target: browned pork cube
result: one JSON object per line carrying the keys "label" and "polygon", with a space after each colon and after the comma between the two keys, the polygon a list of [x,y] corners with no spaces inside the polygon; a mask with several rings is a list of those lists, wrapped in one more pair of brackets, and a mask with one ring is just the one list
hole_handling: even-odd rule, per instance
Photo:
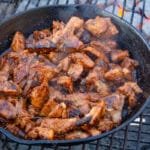
{"label": "browned pork cube", "polygon": [[12,50],[17,52],[21,50],[24,50],[25,48],[25,39],[24,35],[20,32],[16,32],[13,38],[13,40],[11,46]]}

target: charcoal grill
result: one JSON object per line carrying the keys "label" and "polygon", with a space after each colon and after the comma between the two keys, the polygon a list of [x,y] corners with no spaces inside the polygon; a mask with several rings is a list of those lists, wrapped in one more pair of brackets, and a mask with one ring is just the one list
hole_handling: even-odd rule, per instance
{"label": "charcoal grill", "polygon": [[[53,149],[64,150],[76,149],[87,150],[87,149],[92,150],[108,150],[106,149],[115,150],[133,150],[137,149],[146,150],[150,149],[150,107],[148,105],[144,112],[140,114],[138,118],[136,118],[133,122],[129,124],[124,128],[102,139],[91,142],[87,144],[83,144],[72,146],[60,146],[54,145],[50,146],[46,145],[41,145],[37,146],[31,145],[25,145],[17,143],[13,141],[1,134],[0,135],[0,149],[5,150],[20,150],[18,149],[25,150],[45,150],[49,149],[49,150]],[[47,5],[70,4],[84,3],[95,4],[99,6],[100,8],[119,16],[122,19],[124,19],[137,28],[146,39],[149,43],[150,39],[150,31],[146,27],[150,22],[150,18],[148,14],[150,14],[150,9],[148,12],[147,8],[149,4],[148,0],[121,0],[84,0],[74,0],[76,1],[70,0],[33,0],[0,0],[0,19],[2,20],[9,17],[13,14],[19,13],[21,11],[25,11],[32,8]],[[147,64],[149,68],[150,68],[150,64]]]}

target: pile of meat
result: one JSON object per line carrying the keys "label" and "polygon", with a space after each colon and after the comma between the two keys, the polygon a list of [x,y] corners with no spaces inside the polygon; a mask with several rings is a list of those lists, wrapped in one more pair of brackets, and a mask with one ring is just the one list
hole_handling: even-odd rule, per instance
{"label": "pile of meat", "polygon": [[123,106],[126,103],[131,110],[137,104],[137,97],[142,91],[135,81],[135,68],[138,64],[138,62],[130,58],[128,50],[121,50],[114,39],[118,35],[118,30],[109,18],[102,18],[98,16],[96,18],[85,21],[84,20],[74,16],[66,24],[59,21],[53,21],[52,27],[45,30],[35,31],[27,38],[24,37],[23,33],[17,31],[15,34],[9,51],[0,58],[0,123],[5,124],[5,128],[18,136],[27,139],[46,139],[50,140],[57,139],[68,139],[85,138],[91,136],[97,135],[110,130],[121,123]]}

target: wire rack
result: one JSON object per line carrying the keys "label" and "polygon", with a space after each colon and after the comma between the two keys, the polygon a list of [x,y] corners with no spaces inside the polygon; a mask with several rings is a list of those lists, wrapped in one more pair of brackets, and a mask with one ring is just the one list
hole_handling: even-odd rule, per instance
{"label": "wire rack", "polygon": [[[22,145],[14,142],[9,139],[3,135],[0,134],[0,150],[150,150],[150,103],[143,113],[131,123],[124,128],[117,132],[104,138],[95,141],[87,144],[83,144],[72,146],[60,146],[54,145],[50,147],[47,145],[38,146],[30,145],[31,146],[26,145]],[[98,5],[101,9],[104,9],[114,14],[127,21],[132,25],[136,27],[146,39],[149,44],[150,42],[150,0],[0,0],[0,21],[12,15],[29,9],[46,5],[69,4],[87,3],[94,4]],[[148,65],[150,69],[150,64],[148,64]]]}

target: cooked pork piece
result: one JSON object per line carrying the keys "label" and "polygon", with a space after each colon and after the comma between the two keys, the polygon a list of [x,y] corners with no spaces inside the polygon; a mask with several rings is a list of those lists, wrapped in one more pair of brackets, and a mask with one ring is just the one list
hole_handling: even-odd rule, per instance
{"label": "cooked pork piece", "polygon": [[66,57],[60,61],[60,62],[57,67],[59,71],[67,71],[69,67],[71,59],[71,58],[67,56],[68,57]]}
{"label": "cooked pork piece", "polygon": [[69,133],[65,135],[65,139],[69,140],[74,139],[87,138],[89,135],[85,132],[76,130],[74,131]]}
{"label": "cooked pork piece", "polygon": [[68,22],[62,31],[62,29],[60,29],[55,33],[54,34],[52,38],[52,40],[53,42],[58,44],[63,43],[66,39],[70,39],[67,37],[71,37],[74,36],[75,31],[79,29],[83,24],[84,23],[83,20],[77,17],[72,17]]}
{"label": "cooked pork piece", "polygon": [[0,99],[0,116],[5,118],[8,119],[15,119],[17,115],[17,111],[15,107],[16,106],[12,106],[14,105],[12,104],[6,100],[4,99]]}
{"label": "cooked pork piece", "polygon": [[128,51],[116,50],[117,51],[112,51],[111,54],[111,60],[114,62],[122,61],[123,60],[127,57],[129,56],[129,55]]}
{"label": "cooked pork piece", "polygon": [[56,118],[49,119],[47,118],[48,119],[43,119],[40,126],[44,128],[48,128],[53,130],[55,134],[65,133],[75,128],[76,126],[77,118],[62,119]]}
{"label": "cooked pork piece", "polygon": [[10,67],[8,63],[5,63],[1,69],[0,70],[0,82],[5,81],[7,81],[8,80],[10,71]]}
{"label": "cooked pork piece", "polygon": [[103,51],[95,49],[96,48],[91,47],[87,47],[82,50],[85,51],[86,51],[91,53],[96,56],[100,59],[104,61],[105,62],[109,62],[107,57],[105,55]]}
{"label": "cooked pork piece", "polygon": [[65,76],[60,76],[57,81],[57,85],[58,84],[63,86],[69,90],[69,92],[73,92],[73,83],[71,77]]}
{"label": "cooked pork piece", "polygon": [[132,59],[128,57],[127,57],[122,61],[121,66],[121,67],[126,68],[130,70],[134,70],[134,68],[138,66],[138,62],[137,61]]}
{"label": "cooked pork piece", "polygon": [[91,39],[91,34],[86,30],[84,30],[81,35],[80,38],[81,41],[85,44],[86,44],[90,43]]}
{"label": "cooked pork piece", "polygon": [[47,115],[51,118],[67,118],[67,107],[65,103],[61,103],[56,106],[54,107],[53,108],[49,114]]}
{"label": "cooked pork piece", "polygon": [[50,52],[55,50],[56,49],[56,45],[47,37],[47,38],[42,39],[38,41],[35,41],[34,39],[26,41],[26,47],[29,51],[34,52],[41,54],[48,54]]}
{"label": "cooked pork piece", "polygon": [[82,41],[81,41],[75,36],[73,35],[69,37],[66,37],[64,41],[63,42],[63,43],[60,47],[60,49],[63,49],[65,51],[69,51],[69,52],[80,49],[85,46],[83,45]]}
{"label": "cooked pork piece", "polygon": [[113,81],[114,80],[120,80],[124,78],[124,73],[122,68],[118,67],[117,67],[113,69],[111,69],[107,72],[106,72],[104,76],[105,78],[105,79]]}
{"label": "cooked pork piece", "polygon": [[52,63],[57,64],[62,60],[66,58],[65,57],[69,54],[61,52],[53,52],[53,51],[49,53],[48,56],[49,59]]}
{"label": "cooked pork piece", "polygon": [[15,34],[9,51],[0,58],[0,124],[14,134],[25,139],[29,139],[33,140],[37,139],[54,140],[65,140],[81,138],[86,138],[90,136],[94,136],[110,130],[120,124],[122,120],[122,114],[125,101],[127,101],[128,109],[131,111],[137,103],[137,98],[139,93],[142,93],[142,91],[135,81],[135,69],[138,64],[136,60],[130,58],[129,50],[121,50],[117,42],[116,37],[118,33],[116,26],[112,23],[110,18],[103,18],[98,16],[92,19],[89,19],[85,21],[77,16],[72,16],[67,23],[57,21],[53,21],[51,27],[45,29],[33,31],[33,33],[26,39],[20,31]]}
{"label": "cooked pork piece", "polygon": [[48,116],[48,115],[53,109],[54,108],[57,106],[57,102],[56,104],[55,100],[51,99],[49,99],[44,105],[41,111],[40,115],[44,116]]}
{"label": "cooked pork piece", "polygon": [[34,107],[38,108],[42,108],[43,105],[48,98],[49,94],[49,92],[48,85],[44,83],[39,86],[35,87],[32,91],[30,96],[31,98],[31,103]]}
{"label": "cooked pork piece", "polygon": [[52,129],[40,127],[36,127],[34,128],[30,131],[28,132],[27,137],[28,138],[35,139],[40,138],[48,140],[53,140],[54,138],[54,131]]}
{"label": "cooked pork piece", "polygon": [[105,118],[103,119],[101,119],[98,125],[98,129],[102,132],[103,132],[106,131],[104,132],[111,130],[114,126],[114,122],[109,119]]}
{"label": "cooked pork piece", "polygon": [[104,98],[106,105],[106,110],[111,117],[113,122],[116,123],[120,123],[122,116],[121,118],[122,110],[124,105],[124,101],[125,97],[121,94],[113,93],[115,94],[111,94],[111,95]]}
{"label": "cooked pork piece", "polygon": [[82,53],[72,53],[71,56],[70,56],[73,61],[77,63],[81,63],[84,67],[89,68],[90,68],[94,67],[94,63],[86,54]]}
{"label": "cooked pork piece", "polygon": [[0,94],[3,94],[7,96],[7,95],[10,96],[17,96],[21,94],[21,90],[19,86],[13,82],[11,81],[1,81],[0,84],[1,85],[0,88]]}
{"label": "cooked pork piece", "polygon": [[69,34],[74,33],[74,32],[82,27],[84,22],[83,20],[75,16],[73,18],[72,16],[66,25],[64,29],[64,33],[63,31],[64,34]]}
{"label": "cooked pork piece", "polygon": [[99,36],[98,37],[102,35],[104,33],[105,33],[108,28],[108,24],[106,20],[105,19],[98,16],[94,19],[90,19],[85,22],[85,29],[86,29],[92,34],[95,36]]}
{"label": "cooked pork piece", "polygon": [[105,40],[100,41],[96,40],[98,41],[92,41],[90,42],[90,46],[100,50],[106,53],[107,54],[114,51],[115,49],[116,51],[116,42],[112,40],[103,41]]}
{"label": "cooked pork piece", "polygon": [[75,63],[77,64],[72,63],[69,68],[68,71],[68,75],[75,81],[80,78],[81,75],[83,71],[83,65],[80,63]]}
{"label": "cooked pork piece", "polygon": [[43,39],[50,36],[50,34],[51,34],[49,29],[46,29],[42,30],[38,31],[38,30],[33,32],[33,38],[38,41],[39,40]]}
{"label": "cooked pork piece", "polygon": [[142,89],[136,84],[138,83],[132,82],[126,82],[123,86],[119,87],[118,90],[121,94],[125,95],[128,99],[129,106],[132,107],[136,105],[136,95],[140,93],[142,93]]}
{"label": "cooked pork piece", "polygon": [[101,102],[96,105],[97,106],[92,107],[92,109],[90,111],[85,117],[89,117],[90,115],[91,118],[90,123],[91,125],[94,124],[98,124],[96,123],[100,121],[100,117],[101,118],[104,116],[105,112],[105,103],[106,102],[102,101]]}
{"label": "cooked pork piece", "polygon": [[106,18],[105,20],[106,20],[108,27],[106,31],[102,36],[104,38],[110,38],[118,34],[118,31],[116,27],[112,22],[110,18]]}
{"label": "cooked pork piece", "polygon": [[95,136],[101,134],[101,130],[100,132],[97,128],[90,126],[92,125],[85,125],[81,127],[83,128],[82,129],[92,136]]}
{"label": "cooked pork piece", "polygon": [[17,52],[25,49],[25,39],[24,35],[20,32],[16,32],[13,38],[13,40],[11,46],[12,50]]}

